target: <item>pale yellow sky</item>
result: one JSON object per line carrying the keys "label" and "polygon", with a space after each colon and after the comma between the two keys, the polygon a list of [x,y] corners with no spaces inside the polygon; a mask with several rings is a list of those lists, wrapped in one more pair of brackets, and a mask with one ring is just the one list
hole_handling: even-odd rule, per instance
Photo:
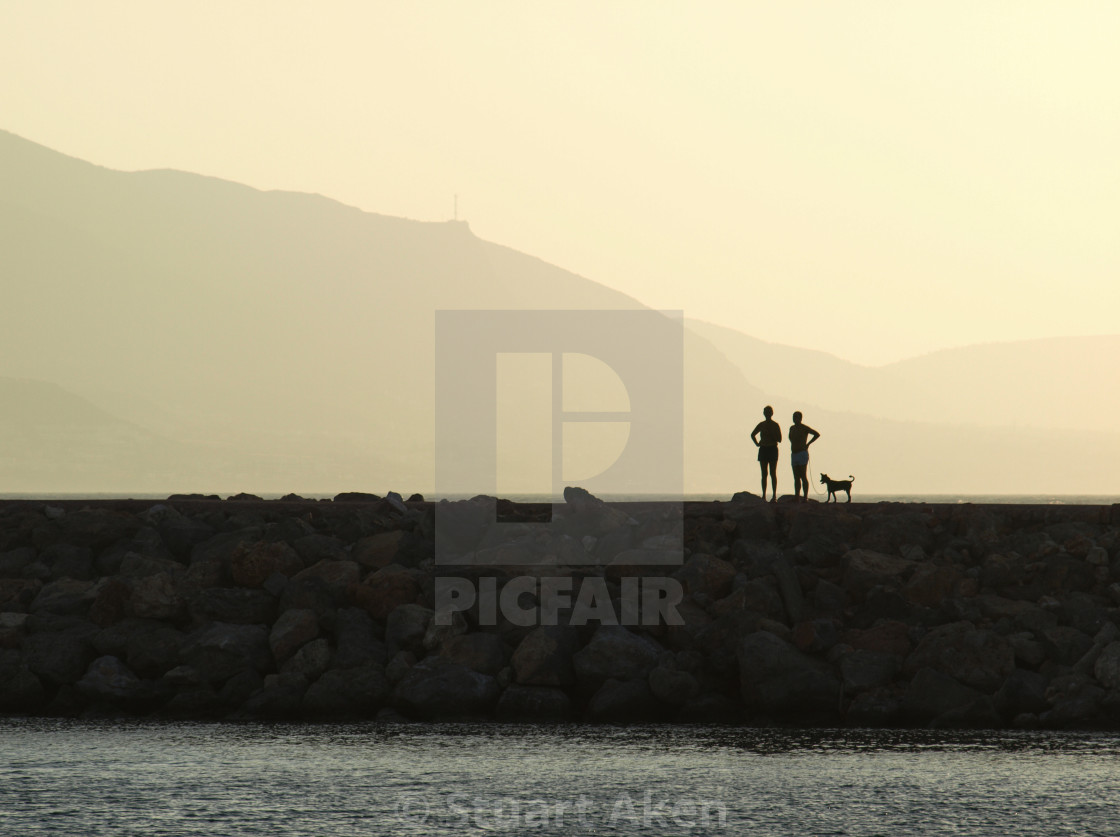
{"label": "pale yellow sky", "polygon": [[1120,299],[1120,4],[1064,2],[811,3],[491,2],[398,3],[58,2],[6,3],[0,13],[0,127],[82,159],[119,169],[178,168],[268,188],[318,192],[371,211],[425,220],[450,218],[454,194],[476,233],[629,293],[648,304],[731,326],[767,340],[826,350],[858,362],[881,363],[946,346],[1047,336],[1116,333]]}

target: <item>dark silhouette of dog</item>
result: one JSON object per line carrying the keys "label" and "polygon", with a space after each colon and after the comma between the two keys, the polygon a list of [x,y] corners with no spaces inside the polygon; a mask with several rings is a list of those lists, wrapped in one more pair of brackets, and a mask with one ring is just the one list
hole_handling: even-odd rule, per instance
{"label": "dark silhouette of dog", "polygon": [[836,498],[836,492],[842,490],[846,492],[847,496],[847,502],[851,503],[851,489],[854,478],[850,475],[848,480],[834,480],[829,478],[828,475],[822,473],[820,477],[820,483],[827,485],[828,495],[826,503],[832,500],[838,501]]}

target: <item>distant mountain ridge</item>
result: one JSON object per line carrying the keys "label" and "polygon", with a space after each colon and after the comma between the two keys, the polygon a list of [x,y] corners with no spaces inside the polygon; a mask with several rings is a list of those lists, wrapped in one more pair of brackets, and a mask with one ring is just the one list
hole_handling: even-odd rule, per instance
{"label": "distant mountain ridge", "polygon": [[[513,250],[478,239],[461,223],[424,223],[364,212],[317,195],[261,191],[221,180],[174,171],[117,172],[68,157],[0,130],[0,241],[7,299],[0,309],[0,376],[46,382],[83,397],[96,412],[81,413],[86,431],[52,447],[47,425],[63,406],[31,398],[40,440],[16,460],[0,458],[0,494],[27,490],[333,492],[347,489],[429,491],[433,477],[433,312],[438,309],[642,309],[630,296]],[[758,472],[748,435],[765,403],[773,402],[784,425],[797,407],[826,434],[814,449],[814,468],[857,474],[857,491],[1108,493],[1120,468],[1120,435],[1104,431],[1066,441],[1049,430],[951,427],[955,414],[941,408],[942,365],[867,370],[822,354],[763,344],[730,330],[689,322],[685,333],[685,489],[694,492],[758,490]],[[931,407],[900,410],[901,393],[919,377],[935,383],[921,395]],[[121,433],[109,440],[93,430],[104,419]],[[1085,443],[1092,444],[1092,460],[1071,456]],[[784,458],[779,488],[790,485]],[[979,410],[967,423],[985,424]]]}
{"label": "distant mountain ridge", "polygon": [[1002,427],[1071,428],[1114,433],[1120,425],[1120,377],[1110,371],[1120,362],[1120,335],[1055,338],[984,344],[942,350],[878,367],[855,364],[823,352],[800,349],[759,340],[725,327],[690,319],[688,326],[715,346],[737,365],[747,378],[769,393],[835,410],[852,411],[895,420]]}

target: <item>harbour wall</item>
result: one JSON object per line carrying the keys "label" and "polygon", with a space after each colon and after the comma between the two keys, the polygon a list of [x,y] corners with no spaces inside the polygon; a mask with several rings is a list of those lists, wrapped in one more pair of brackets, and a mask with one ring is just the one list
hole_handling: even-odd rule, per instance
{"label": "harbour wall", "polygon": [[[164,501],[12,501],[0,503],[0,712],[8,715],[238,720],[488,720],[516,722],[645,722],[894,727],[1120,729],[1120,506],[765,503],[746,493],[726,502],[608,505],[577,491],[562,508],[479,499],[452,504],[350,493],[328,501],[180,496]],[[661,610],[641,613],[643,584],[657,593]],[[474,600],[440,598],[448,582],[476,594]],[[501,593],[519,584],[512,615],[501,604]]]}

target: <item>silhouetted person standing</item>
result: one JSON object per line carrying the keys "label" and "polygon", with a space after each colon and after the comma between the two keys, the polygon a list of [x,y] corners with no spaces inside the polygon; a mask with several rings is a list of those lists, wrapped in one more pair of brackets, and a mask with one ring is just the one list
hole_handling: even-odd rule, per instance
{"label": "silhouetted person standing", "polygon": [[765,406],[764,411],[764,420],[757,425],[752,432],[751,437],[758,448],[758,461],[760,465],[762,492],[762,500],[766,498],[766,478],[768,468],[770,476],[772,491],[772,502],[776,500],[776,468],[778,460],[778,445],[782,440],[780,426],[772,419],[773,411],[772,406]]}
{"label": "silhouetted person standing", "polygon": [[807,501],[809,486],[806,471],[809,459],[808,447],[820,437],[819,433],[807,425],[802,423],[802,413],[798,411],[793,413],[793,424],[788,431],[788,435],[791,446],[791,462],[794,475],[795,489],[795,497],[801,497],[802,485],[804,497]]}

